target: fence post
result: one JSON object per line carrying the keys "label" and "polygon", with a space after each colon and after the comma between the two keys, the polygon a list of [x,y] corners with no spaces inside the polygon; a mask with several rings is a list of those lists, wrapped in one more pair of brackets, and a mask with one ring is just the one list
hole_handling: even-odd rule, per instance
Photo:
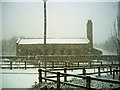
{"label": "fence post", "polygon": [[71,63],[72,65],[72,70],[74,68],[73,65],[73,63]]}
{"label": "fence post", "polygon": [[68,62],[68,67],[70,67],[70,62]]}
{"label": "fence post", "polygon": [[40,66],[40,61],[39,64],[39,69],[41,65]]}
{"label": "fence post", "polygon": [[110,67],[110,74],[112,74],[112,66],[108,66]]}
{"label": "fence post", "polygon": [[52,62],[52,67],[54,70],[54,62]]}
{"label": "fence post", "polygon": [[[68,76],[64,75],[64,82],[67,82],[67,77]],[[64,69],[64,73],[67,73],[67,69],[65,67]]]}
{"label": "fence post", "polygon": [[111,62],[111,65],[113,65],[113,62]]}
{"label": "fence post", "polygon": [[108,71],[108,67],[106,67],[107,69],[107,75],[109,72]]}
{"label": "fence post", "polygon": [[90,76],[86,76],[86,86],[88,90],[90,89],[91,77]]}
{"label": "fence post", "polygon": [[57,88],[60,88],[60,72],[57,72]]}
{"label": "fence post", "polygon": [[102,60],[101,62],[101,67],[102,65]]}
{"label": "fence post", "polygon": [[12,61],[10,61],[10,68],[12,71]]}
{"label": "fence post", "polygon": [[98,76],[100,76],[100,67],[98,67]]}
{"label": "fence post", "polygon": [[117,66],[116,69],[116,73],[118,76],[118,70],[117,72],[118,68]]}
{"label": "fence post", "polygon": [[39,83],[42,83],[42,70],[40,69],[38,70],[39,74]]}
{"label": "fence post", "polygon": [[115,70],[113,70],[113,80],[115,77]]}
{"label": "fence post", "polygon": [[105,67],[103,65],[103,71],[105,71]]}
{"label": "fence post", "polygon": [[83,75],[86,75],[86,71],[84,67],[83,68]]}
{"label": "fence post", "polygon": [[89,62],[90,67],[91,69],[91,62]]}
{"label": "fence post", "polygon": [[95,65],[94,67],[94,74],[95,72]]}
{"label": "fence post", "polygon": [[25,71],[26,69],[26,60],[25,62]]}
{"label": "fence post", "polygon": [[79,66],[79,61],[78,63],[78,68]]}
{"label": "fence post", "polygon": [[65,67],[67,67],[67,62],[65,62]]}

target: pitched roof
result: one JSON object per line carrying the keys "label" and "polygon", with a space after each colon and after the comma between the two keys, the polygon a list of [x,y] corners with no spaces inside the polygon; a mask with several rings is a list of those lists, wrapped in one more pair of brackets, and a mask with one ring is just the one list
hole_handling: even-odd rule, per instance
{"label": "pitched roof", "polygon": [[[90,41],[86,38],[66,38],[68,39],[64,38],[57,38],[51,39],[53,38],[49,38],[47,39],[46,40],[46,44],[88,44],[89,42]],[[19,40],[15,43],[22,44],[44,44],[44,39],[37,38],[39,39],[31,38],[25,38],[21,39],[22,38],[18,39]]]}

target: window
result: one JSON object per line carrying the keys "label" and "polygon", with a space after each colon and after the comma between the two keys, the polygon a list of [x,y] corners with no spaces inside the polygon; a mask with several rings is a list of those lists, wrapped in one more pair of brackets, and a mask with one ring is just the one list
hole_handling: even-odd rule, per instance
{"label": "window", "polygon": [[38,54],[38,50],[39,49],[35,48],[34,53],[34,55],[37,55]]}
{"label": "window", "polygon": [[64,50],[60,50],[61,55],[64,55]]}
{"label": "window", "polygon": [[51,50],[51,54],[54,55],[55,55],[55,50]]}
{"label": "window", "polygon": [[72,52],[69,48],[68,50],[68,55],[71,55],[72,53]]}
{"label": "window", "polygon": [[48,49],[45,50],[46,55],[48,55]]}
{"label": "window", "polygon": [[42,55],[42,53],[40,49],[39,51],[39,55]]}
{"label": "window", "polygon": [[75,54],[78,55],[79,55],[80,51],[79,53],[79,49],[76,49]]}
{"label": "window", "polygon": [[27,50],[27,55],[32,55],[32,50]]}

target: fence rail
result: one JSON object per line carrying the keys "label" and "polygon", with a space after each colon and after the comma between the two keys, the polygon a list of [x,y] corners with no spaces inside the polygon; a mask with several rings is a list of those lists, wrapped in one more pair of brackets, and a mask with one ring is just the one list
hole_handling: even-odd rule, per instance
{"label": "fence rail", "polygon": [[[82,62],[84,61],[74,62],[75,61],[71,62],[62,61],[64,62],[58,62],[54,61],[56,62],[47,62],[47,68],[53,68],[51,69],[59,68],[68,67],[68,68],[83,67],[91,67],[89,68],[93,67],[102,66],[102,67],[111,66],[109,65],[114,66],[119,66],[119,64],[115,63],[112,62],[108,64],[104,63],[101,61],[86,61]],[[4,61],[1,63],[0,64],[1,66],[2,64],[2,69],[15,69],[20,68],[18,69],[22,68],[21,69],[25,68],[23,69],[32,68],[44,68],[45,66],[44,67],[44,62],[42,62],[34,60],[35,61],[6,61],[8,62]]]}
{"label": "fence rail", "polygon": [[[65,68],[61,70],[64,70],[64,73],[50,71],[48,70],[44,70],[40,69],[38,70],[39,74],[39,83],[42,83],[43,78],[46,82],[46,80],[56,82],[57,84],[57,88],[60,88],[60,84],[64,84],[73,86],[78,87],[89,89],[93,89],[93,90],[96,88],[92,88],[90,84],[91,83],[91,79],[92,80],[100,81],[110,83],[120,84],[120,81],[117,80],[113,80],[103,79],[87,76],[86,75],[90,74],[88,73],[84,73],[84,69],[86,68],[82,68],[82,72],[83,70],[82,74],[78,75],[71,74],[67,74],[67,68]],[[85,79],[86,81],[86,86],[82,86],[78,84],[75,84],[67,82],[68,81],[67,78],[69,76]],[[42,72],[47,72],[52,74],[56,74],[56,76],[48,76],[44,77],[42,76]],[[60,81],[60,77],[64,77],[64,82]],[[49,78],[57,78],[57,80],[53,80]],[[97,75],[101,75],[98,73],[102,73],[104,72],[99,72],[99,69],[97,73],[99,74]],[[118,70],[114,70],[114,72],[116,71],[120,71]],[[108,71],[111,72],[111,71],[112,70]],[[105,71],[104,73],[106,73]]]}

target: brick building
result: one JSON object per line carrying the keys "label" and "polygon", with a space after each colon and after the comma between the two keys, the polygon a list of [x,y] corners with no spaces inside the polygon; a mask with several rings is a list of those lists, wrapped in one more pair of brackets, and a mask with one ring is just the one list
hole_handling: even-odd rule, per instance
{"label": "brick building", "polygon": [[[47,38],[46,41],[46,55],[98,55],[102,54],[102,52],[98,50],[93,47],[93,43],[92,26],[92,21],[90,20],[88,20],[87,27],[87,38]],[[44,39],[39,38],[35,39],[36,38],[19,38],[16,43],[16,55],[19,56],[31,56],[44,55]]]}

